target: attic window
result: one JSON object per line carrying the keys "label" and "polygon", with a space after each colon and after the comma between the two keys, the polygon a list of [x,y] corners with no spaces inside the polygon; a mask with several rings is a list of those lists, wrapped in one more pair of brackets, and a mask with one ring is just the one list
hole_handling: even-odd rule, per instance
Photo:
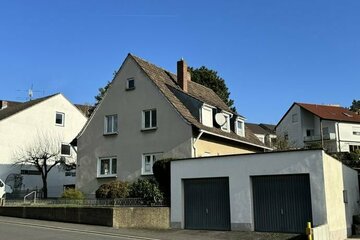
{"label": "attic window", "polygon": [[343,112],[344,115],[348,117],[352,117],[354,116],[348,113]]}
{"label": "attic window", "polygon": [[225,118],[225,122],[221,127],[222,130],[226,132],[230,132],[230,116],[227,114],[223,114],[224,118]]}
{"label": "attic window", "polygon": [[245,135],[244,121],[239,119],[238,118],[235,122],[235,130],[237,135],[244,137]]}
{"label": "attic window", "polygon": [[126,90],[134,90],[135,88],[135,82],[134,78],[128,78],[126,84]]}
{"label": "attic window", "polygon": [[211,107],[204,105],[201,109],[201,123],[206,126],[211,127],[213,127],[213,109]]}
{"label": "attic window", "polygon": [[60,112],[56,112],[55,124],[58,126],[64,126],[64,122],[65,114]]}

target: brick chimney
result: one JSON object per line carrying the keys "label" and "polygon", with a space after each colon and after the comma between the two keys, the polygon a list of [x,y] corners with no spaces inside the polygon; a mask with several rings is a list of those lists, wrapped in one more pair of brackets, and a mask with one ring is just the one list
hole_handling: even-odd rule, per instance
{"label": "brick chimney", "polygon": [[189,72],[188,73],[188,68],[186,62],[182,59],[177,62],[177,82],[181,88],[184,92],[188,92],[188,82],[191,81],[191,76]]}

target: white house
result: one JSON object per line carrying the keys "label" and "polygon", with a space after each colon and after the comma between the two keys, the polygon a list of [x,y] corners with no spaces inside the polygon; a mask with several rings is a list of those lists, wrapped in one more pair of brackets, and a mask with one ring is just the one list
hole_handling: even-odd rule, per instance
{"label": "white house", "polygon": [[171,226],[175,228],[221,230],[259,231],[272,232],[305,233],[307,222],[311,222],[314,229],[314,239],[323,240],[344,240],[351,234],[353,215],[359,214],[359,196],[358,175],[356,171],[344,165],[321,150],[298,150],[294,151],[259,153],[175,160],[171,161]]}
{"label": "white house", "polygon": [[339,106],[329,105],[323,105],[299,103],[294,103],[285,114],[276,126],[276,132],[278,136],[281,136],[288,140],[290,144],[297,148],[322,147],[326,149],[330,152],[351,152],[360,149],[360,115],[357,114]]}
{"label": "white house", "polygon": [[129,54],[126,58],[107,91],[104,97],[77,138],[78,148],[77,187],[91,197],[99,186],[105,182],[117,179],[131,181],[143,176],[152,175],[152,165],[158,158],[175,158],[192,157],[238,153],[263,152],[267,148],[244,124],[244,117],[234,112],[217,96],[213,90],[192,81],[186,63],[182,60],[177,62],[177,75],[135,56]]}
{"label": "white house", "polygon": [[[76,151],[69,144],[76,136],[82,128],[87,120],[86,115],[70,102],[61,94],[56,94],[22,103],[16,102],[1,101],[0,120],[0,178],[17,191],[24,192],[42,188],[42,182],[39,173],[35,168],[29,165],[17,166],[13,165],[18,159],[18,152],[37,143],[40,137],[45,137],[54,140],[59,141],[63,157],[76,160]],[[62,193],[64,185],[75,185],[75,170],[67,172],[57,168],[50,171],[48,178],[48,197],[57,197]]]}

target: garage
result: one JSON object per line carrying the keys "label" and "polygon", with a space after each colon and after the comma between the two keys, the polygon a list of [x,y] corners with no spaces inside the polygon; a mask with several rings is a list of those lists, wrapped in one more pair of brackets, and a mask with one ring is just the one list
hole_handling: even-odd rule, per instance
{"label": "garage", "polygon": [[298,233],[304,233],[305,225],[309,220],[313,228],[314,239],[324,239],[331,240],[346,239],[351,233],[353,215],[360,214],[359,201],[358,173],[330,156],[320,149],[311,149],[309,150],[300,150],[219,156],[185,159],[175,159],[171,161],[171,228],[244,231],[260,231]]}
{"label": "garage", "polygon": [[184,200],[185,228],[188,229],[217,230],[230,230],[230,211],[229,188],[229,179],[227,178],[210,178],[188,179],[183,179],[184,193]]}
{"label": "garage", "polygon": [[311,199],[309,174],[296,174],[292,175],[282,175],[260,176],[252,177],[253,197],[253,206],[255,231],[276,232],[305,233],[306,222],[312,222],[312,218]]}

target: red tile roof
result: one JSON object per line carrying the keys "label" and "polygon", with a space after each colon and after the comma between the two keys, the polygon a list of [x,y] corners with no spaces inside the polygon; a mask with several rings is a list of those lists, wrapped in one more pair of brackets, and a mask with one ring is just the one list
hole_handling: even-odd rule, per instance
{"label": "red tile roof", "polygon": [[360,123],[360,115],[357,114],[345,108],[338,106],[320,105],[314,104],[298,103],[294,103],[296,104],[317,116],[323,119],[327,120],[331,120],[347,122],[353,122]]}

